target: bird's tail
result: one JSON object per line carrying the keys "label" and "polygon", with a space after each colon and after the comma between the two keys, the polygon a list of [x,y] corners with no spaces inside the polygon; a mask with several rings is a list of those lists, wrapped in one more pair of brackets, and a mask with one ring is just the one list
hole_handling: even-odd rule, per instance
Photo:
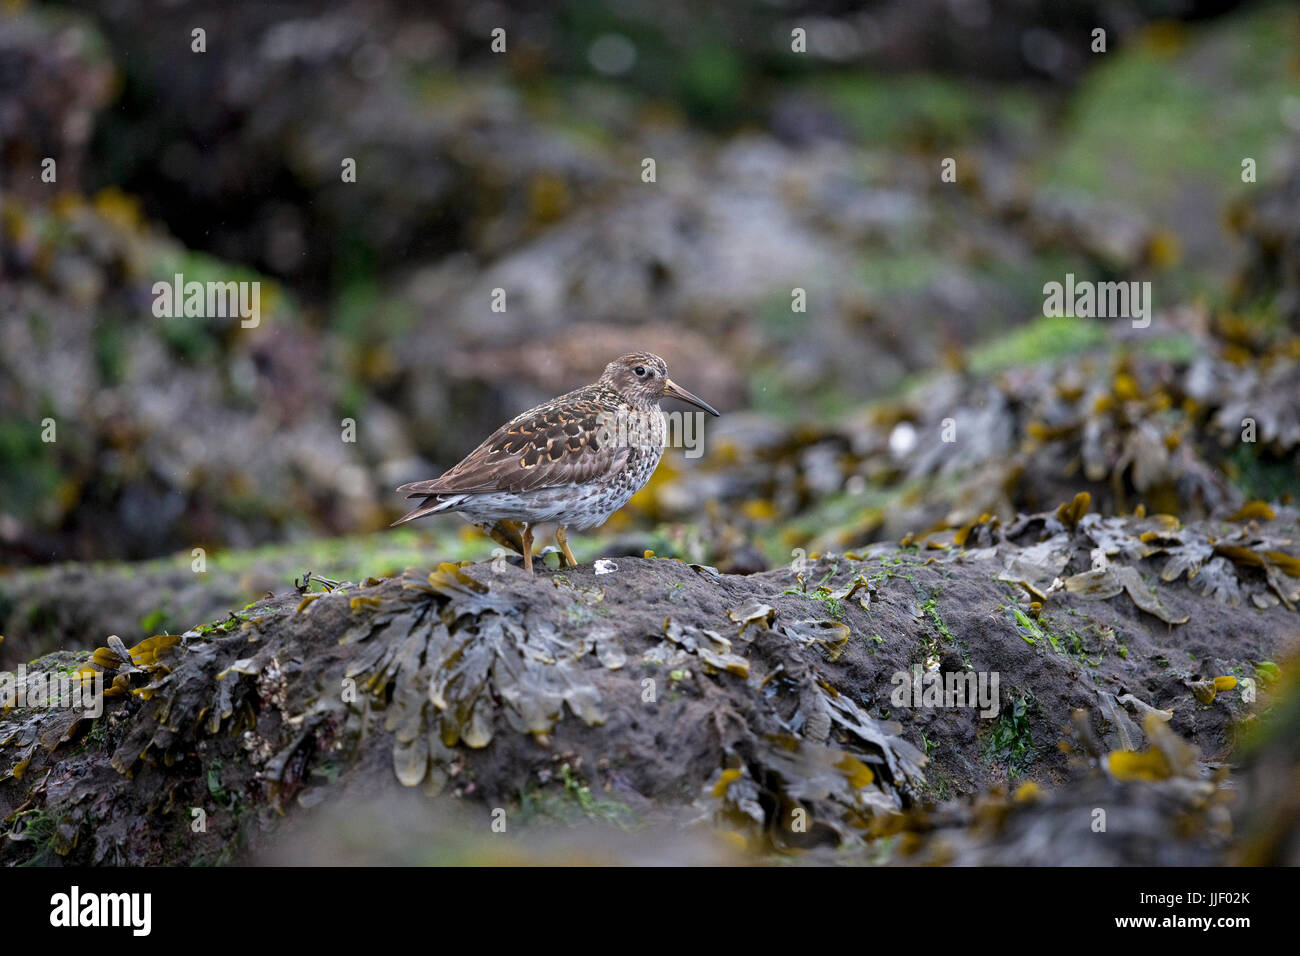
{"label": "bird's tail", "polygon": [[448,497],[431,496],[427,498],[418,506],[394,522],[389,526],[395,526],[426,515],[455,510],[455,506],[461,503],[464,499],[465,495],[453,495]]}

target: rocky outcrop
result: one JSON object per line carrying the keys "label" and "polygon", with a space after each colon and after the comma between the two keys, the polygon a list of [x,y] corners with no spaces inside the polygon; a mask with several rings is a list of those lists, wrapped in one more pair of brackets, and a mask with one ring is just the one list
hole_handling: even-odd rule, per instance
{"label": "rocky outcrop", "polygon": [[[1099,518],[1080,499],[1052,513],[980,524],[912,548],[879,547],[746,577],[672,560],[633,558],[528,576],[510,562],[409,570],[400,577],[349,584],[310,582],[182,634],[153,636],[128,650],[116,636],[92,654],[59,652],[28,665],[27,687],[54,675],[105,682],[104,712],[93,719],[72,708],[19,707],[0,718],[0,855],[6,862],[187,863],[294,855],[288,836],[354,804],[363,816],[416,789],[426,802],[400,805],[423,820],[468,819],[490,840],[494,821],[527,840],[558,820],[590,823],[600,835],[647,827],[717,842],[718,853],[833,849],[854,855],[907,852],[923,858],[1068,863],[1065,846],[1017,832],[1055,826],[1098,792],[1136,809],[1123,825],[1143,828],[1149,839],[1094,846],[1090,862],[1215,862],[1234,849],[1233,820],[1221,805],[1238,721],[1269,715],[1270,684],[1294,644],[1298,578],[1291,515],[1245,519],[1235,530],[1163,520]],[[990,818],[1007,829],[998,853],[987,847]],[[972,693],[959,701],[931,695],[960,683]]]}

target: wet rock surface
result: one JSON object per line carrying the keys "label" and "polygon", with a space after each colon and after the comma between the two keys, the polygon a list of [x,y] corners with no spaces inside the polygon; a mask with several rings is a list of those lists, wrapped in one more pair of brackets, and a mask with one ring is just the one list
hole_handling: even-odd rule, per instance
{"label": "wet rock surface", "polygon": [[[104,714],[93,721],[67,709],[10,710],[0,721],[0,808],[6,821],[5,861],[144,863],[210,862],[278,852],[279,833],[313,827],[315,808],[419,788],[428,796],[431,818],[478,820],[489,840],[492,810],[541,835],[566,813],[599,829],[658,827],[723,854],[829,848],[937,861],[1070,862],[1084,849],[1046,840],[1099,793],[1144,840],[1088,849],[1087,862],[1207,862],[1224,858],[1234,821],[1219,805],[1231,771],[1235,724],[1265,710],[1274,662],[1295,651],[1292,577],[1275,579],[1289,599],[1238,603],[1172,573],[1198,534],[1219,539],[1233,579],[1268,592],[1295,527],[1295,514],[1226,527],[1098,518],[1077,501],[1060,511],[967,530],[964,546],[872,549],[745,577],[668,559],[620,558],[607,574],[590,565],[529,576],[508,563],[409,569],[399,577],[278,595],[181,635],[152,637],[129,650],[115,637],[92,655],[61,652],[29,664],[29,673],[101,674],[110,689]],[[912,706],[909,694],[949,675],[995,673],[1000,682],[979,708]],[[1098,567],[1135,580],[1116,591],[1097,587]],[[1194,809],[1201,824],[1175,833],[1166,821]],[[193,807],[205,811],[206,833],[192,832]]]}

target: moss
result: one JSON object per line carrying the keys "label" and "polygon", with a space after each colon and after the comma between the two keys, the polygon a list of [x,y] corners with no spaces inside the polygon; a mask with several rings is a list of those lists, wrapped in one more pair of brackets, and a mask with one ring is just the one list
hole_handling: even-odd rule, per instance
{"label": "moss", "polygon": [[[1107,54],[1105,63],[1086,76],[1073,103],[1066,127],[1071,132],[1064,148],[1047,163],[1042,176],[1045,185],[1105,196],[1146,209],[1154,198],[1167,197],[1184,188],[1185,180],[1167,175],[1174,156],[1180,169],[1214,183],[1239,183],[1240,161],[1245,154],[1261,157],[1285,134],[1276,107],[1295,90],[1290,44],[1300,22],[1296,11],[1277,5],[1222,20],[1203,34],[1167,23],[1148,30],[1137,42]],[[1201,65],[1213,60],[1212,69]]]}
{"label": "moss", "polygon": [[[151,262],[147,274],[160,277],[160,281],[167,281],[179,273],[185,283],[232,282],[259,282],[259,313],[262,323],[272,319],[280,324],[296,322],[298,312],[294,301],[277,282],[246,266],[187,249],[169,250]],[[239,318],[186,317],[182,314],[175,317],[157,320],[159,332],[164,342],[184,361],[196,364],[216,362],[225,350],[219,338],[223,333],[223,324],[237,323]],[[172,305],[179,313],[183,308],[183,301]]]}
{"label": "moss", "polygon": [[1252,500],[1275,501],[1294,491],[1297,481],[1296,463],[1293,457],[1282,458],[1276,457],[1258,443],[1239,443],[1225,461],[1225,471],[1236,486],[1241,489],[1247,498]]}
{"label": "moss", "polygon": [[57,457],[57,444],[42,442],[40,419],[34,421],[0,420],[0,486],[7,506],[14,511],[29,514],[38,513],[46,508],[64,479]]}
{"label": "moss", "polygon": [[12,826],[5,834],[9,839],[26,842],[31,849],[31,855],[18,866],[41,866],[50,865],[56,857],[53,844],[56,833],[56,822],[42,807],[18,812],[12,819]]}
{"label": "moss", "polygon": [[936,146],[967,141],[979,134],[1000,127],[1023,141],[1035,135],[1042,125],[1042,106],[1036,98],[1022,91],[999,87],[994,95],[978,83],[929,75],[882,76],[848,72],[824,75],[809,81],[808,89],[828,103],[867,144]]}
{"label": "moss", "polygon": [[862,266],[862,280],[869,293],[879,296],[901,295],[920,292],[930,287],[939,276],[953,269],[952,258],[926,250],[915,250],[905,252],[872,255]]}
{"label": "moss", "polygon": [[636,830],[645,823],[633,810],[620,801],[595,796],[588,785],[566,762],[560,769],[560,782],[563,788],[526,786],[519,793],[520,824],[550,822],[572,827],[584,823],[594,823],[627,831]]}
{"label": "moss", "polygon": [[1033,702],[1029,695],[1022,695],[1013,701],[1009,711],[1005,706],[985,741],[984,757],[988,762],[1005,766],[1009,779],[1023,774],[1035,758],[1037,749],[1032,737],[1028,716]]}
{"label": "moss", "polygon": [[150,612],[142,617],[139,625],[141,632],[148,635],[166,633],[168,618],[168,613],[165,609],[159,608]]}
{"label": "moss", "polygon": [[373,277],[349,281],[335,297],[334,307],[331,312],[331,328],[351,343],[374,342],[385,342],[398,340],[407,332],[416,316],[409,303],[384,297],[382,287]]}
{"label": "moss", "polygon": [[1136,343],[1116,343],[1104,321],[1070,316],[1040,316],[1013,330],[985,341],[971,348],[966,355],[967,366],[973,373],[987,375],[1011,368],[1052,362],[1094,351],[1139,355],[1175,362],[1188,362],[1197,355],[1199,346],[1191,335],[1183,333],[1145,336]]}
{"label": "moss", "polygon": [[[750,369],[748,394],[750,406],[753,410],[785,422],[793,422],[812,417],[833,417],[848,411],[855,403],[831,376],[817,376],[795,380],[789,377],[775,363],[758,363]],[[790,313],[802,322],[807,317],[801,314]]]}
{"label": "moss", "polygon": [[[952,799],[956,795],[951,776],[941,767],[932,761],[927,768],[927,780],[921,785],[920,790],[935,802],[944,802]],[[927,754],[930,752],[927,746]]]}
{"label": "moss", "polygon": [[110,319],[106,319],[97,323],[92,334],[94,355],[96,368],[101,383],[106,386],[113,386],[121,383],[125,369],[125,351],[124,336],[121,323]]}
{"label": "moss", "polygon": [[913,481],[902,485],[888,488],[868,487],[857,493],[840,492],[826,496],[779,526],[773,525],[758,529],[754,534],[754,541],[766,558],[775,564],[789,563],[793,545],[808,548],[809,542],[820,541],[828,548],[847,549],[872,541],[887,512],[898,508],[924,486],[923,482]]}
{"label": "moss", "polygon": [[[435,529],[382,531],[369,534],[314,539],[241,551],[217,551],[208,555],[208,571],[242,573],[258,568],[280,568],[286,573],[300,573],[306,568],[334,579],[359,581],[369,576],[388,577],[398,574],[408,566],[427,565],[443,560],[487,559],[492,543],[488,538],[463,539],[452,527]],[[164,560],[169,566],[175,563],[173,558]]]}
{"label": "moss", "polygon": [[745,62],[720,38],[702,43],[689,53],[677,76],[681,99],[692,113],[703,119],[717,121],[728,119],[742,103],[748,81]]}
{"label": "moss", "polygon": [[973,348],[968,355],[967,361],[971,370],[979,374],[987,374],[1017,365],[1045,362],[1095,349],[1105,344],[1108,338],[1106,329],[1095,320],[1067,317],[1040,317],[1005,335]]}
{"label": "moss", "polygon": [[[1091,651],[1086,643],[1082,634],[1076,629],[1070,629],[1065,632],[1063,644],[1065,652],[1092,667],[1098,667],[1101,662],[1101,650]],[[1121,646],[1121,657],[1126,656],[1127,651]],[[1088,656],[1093,653],[1096,656]]]}
{"label": "moss", "polygon": [[1154,276],[1156,301],[1169,302],[1200,294],[1221,295],[1225,260],[1221,246],[1201,244],[1197,232],[1217,229],[1220,217],[1213,212],[1258,187],[1241,182],[1241,160],[1250,156],[1258,162],[1261,183],[1277,172],[1267,161],[1284,143],[1287,128],[1279,119],[1285,99],[1295,94],[1292,40],[1300,26],[1300,13],[1276,5],[1217,20],[1212,28],[1160,23],[1137,35],[1134,42],[1106,54],[1105,61],[1085,77],[1062,123],[1064,146],[1040,162],[1031,177],[1047,191],[1094,196],[1117,208],[1139,209],[1150,224],[1177,224],[1191,243],[1184,267],[1172,263],[1164,276]]}
{"label": "moss", "polygon": [[89,751],[102,749],[107,740],[107,723],[102,716],[93,719],[90,730],[86,733],[78,747],[72,751],[71,756],[78,756]]}
{"label": "moss", "polygon": [[937,598],[933,596],[921,603],[921,609],[930,619],[932,625],[938,634],[946,641],[950,643],[954,641],[954,636],[942,619],[938,609]]}
{"label": "moss", "polygon": [[218,759],[212,761],[207,768],[206,783],[208,792],[218,806],[224,809],[234,809],[238,801],[237,795],[227,791],[223,785],[221,777],[221,772],[224,766],[224,762]]}

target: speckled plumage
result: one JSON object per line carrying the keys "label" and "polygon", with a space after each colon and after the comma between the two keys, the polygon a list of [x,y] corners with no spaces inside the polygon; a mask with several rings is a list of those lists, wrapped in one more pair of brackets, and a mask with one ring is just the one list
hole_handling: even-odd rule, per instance
{"label": "speckled plumage", "polygon": [[455,512],[500,538],[492,528],[501,522],[517,522],[524,526],[520,542],[507,541],[523,552],[526,566],[531,569],[531,525],[556,521],[562,553],[572,562],[565,538],[564,528],[588,529],[599,525],[625,504],[650,478],[663,454],[668,426],[658,403],[662,397],[678,397],[717,415],[711,407],[670,381],[664,360],[650,353],[630,353],[610,363],[599,380],[522,413],[498,429],[463,460],[436,479],[402,485],[396,491],[424,501],[395,524],[433,513]]}

